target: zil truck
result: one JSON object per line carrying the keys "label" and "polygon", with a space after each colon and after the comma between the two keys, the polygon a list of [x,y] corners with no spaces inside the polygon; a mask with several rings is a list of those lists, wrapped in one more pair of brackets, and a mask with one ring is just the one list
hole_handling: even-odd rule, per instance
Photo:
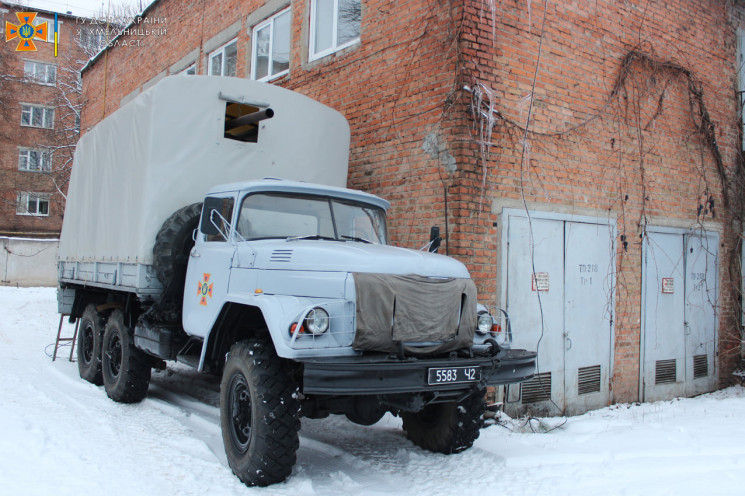
{"label": "zil truck", "polygon": [[152,370],[174,360],[220,377],[221,430],[229,466],[244,484],[264,486],[285,480],[291,474],[299,442],[300,417],[320,418],[338,413],[359,424],[372,425],[388,412],[401,417],[408,438],[423,449],[449,454],[469,448],[480,433],[486,387],[519,382],[533,377],[536,353],[510,348],[511,334],[507,319],[479,304],[475,285],[463,263],[439,254],[391,246],[386,224],[387,201],[371,194],[345,188],[350,132],[344,116],[307,97],[273,85],[226,77],[172,76],[159,82],[85,132],[77,147],[59,248],[59,312],[78,322],[77,357],[80,377],[103,388],[112,401],[135,403],[146,397]]}

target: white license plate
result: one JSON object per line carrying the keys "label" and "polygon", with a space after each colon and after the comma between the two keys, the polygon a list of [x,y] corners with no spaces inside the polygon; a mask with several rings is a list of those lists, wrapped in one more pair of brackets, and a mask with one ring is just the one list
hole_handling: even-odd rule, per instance
{"label": "white license plate", "polygon": [[481,379],[481,372],[479,367],[447,367],[445,368],[432,368],[428,369],[428,385],[442,384],[477,382]]}

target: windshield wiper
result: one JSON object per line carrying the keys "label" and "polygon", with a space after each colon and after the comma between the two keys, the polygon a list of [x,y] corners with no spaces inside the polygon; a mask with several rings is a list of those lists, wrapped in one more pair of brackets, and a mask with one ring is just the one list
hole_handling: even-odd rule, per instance
{"label": "windshield wiper", "polygon": [[326,236],[316,235],[308,235],[304,236],[288,237],[286,239],[287,241],[306,240],[322,240],[339,241],[335,238]]}
{"label": "windshield wiper", "polygon": [[373,244],[373,242],[363,238],[344,235],[341,235],[342,238],[349,240],[365,243],[369,244]]}

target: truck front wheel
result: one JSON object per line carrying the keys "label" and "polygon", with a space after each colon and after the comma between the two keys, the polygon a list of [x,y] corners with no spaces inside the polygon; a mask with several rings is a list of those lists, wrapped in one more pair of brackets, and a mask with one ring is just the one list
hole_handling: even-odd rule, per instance
{"label": "truck front wheel", "polygon": [[104,330],[105,322],[104,316],[97,311],[94,304],[88,304],[81,317],[78,333],[77,348],[77,359],[80,377],[87,381],[99,386],[103,384],[101,361],[102,339]]}
{"label": "truck front wheel", "polygon": [[104,333],[101,365],[104,385],[107,395],[114,401],[125,403],[133,403],[141,401],[146,396],[151,376],[151,368],[146,355],[135,347],[133,333],[131,329],[125,325],[123,312],[118,309],[113,311],[106,324]]}
{"label": "truck front wheel", "polygon": [[296,459],[296,452],[299,446],[298,431],[300,426],[299,417],[299,403],[295,397],[296,385],[289,365],[277,356],[271,344],[267,340],[251,339],[235,343],[229,352],[222,376],[220,400],[222,437],[229,464],[235,475],[248,486],[265,486],[285,480],[290,474]]}
{"label": "truck front wheel", "polygon": [[460,452],[471,447],[479,435],[483,422],[482,416],[485,409],[484,391],[478,391],[459,403],[453,402],[432,404],[425,407],[422,411],[414,413],[402,412],[403,427],[411,441],[418,446],[424,449],[445,454],[451,454]]}

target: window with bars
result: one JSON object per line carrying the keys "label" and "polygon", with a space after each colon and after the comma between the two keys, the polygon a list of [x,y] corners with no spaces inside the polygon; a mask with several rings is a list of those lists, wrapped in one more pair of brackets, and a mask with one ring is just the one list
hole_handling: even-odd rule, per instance
{"label": "window with bars", "polygon": [[257,25],[253,31],[251,78],[257,80],[264,81],[287,74],[289,69],[291,12],[288,8]]}
{"label": "window with bars", "polygon": [[310,52],[310,59],[314,60],[325,56],[359,42],[361,30],[361,0],[312,0],[311,7]]}
{"label": "window with bars", "polygon": [[21,119],[21,126],[52,129],[54,126],[54,109],[42,106],[27,104],[22,104]]}
{"label": "window with bars", "polygon": [[237,39],[232,41],[212,52],[209,57],[209,75],[228,76],[236,77],[237,69]]}
{"label": "window with bars", "polygon": [[48,216],[49,212],[50,194],[43,193],[23,192],[19,192],[17,198],[17,215]]}
{"label": "window with bars", "polygon": [[41,172],[51,171],[52,162],[52,152],[43,150],[33,149],[21,149],[19,152],[19,163],[18,168],[20,171]]}
{"label": "window with bars", "polygon": [[57,68],[55,65],[32,61],[24,61],[24,76],[28,79],[37,83],[47,85],[55,85],[57,78]]}

